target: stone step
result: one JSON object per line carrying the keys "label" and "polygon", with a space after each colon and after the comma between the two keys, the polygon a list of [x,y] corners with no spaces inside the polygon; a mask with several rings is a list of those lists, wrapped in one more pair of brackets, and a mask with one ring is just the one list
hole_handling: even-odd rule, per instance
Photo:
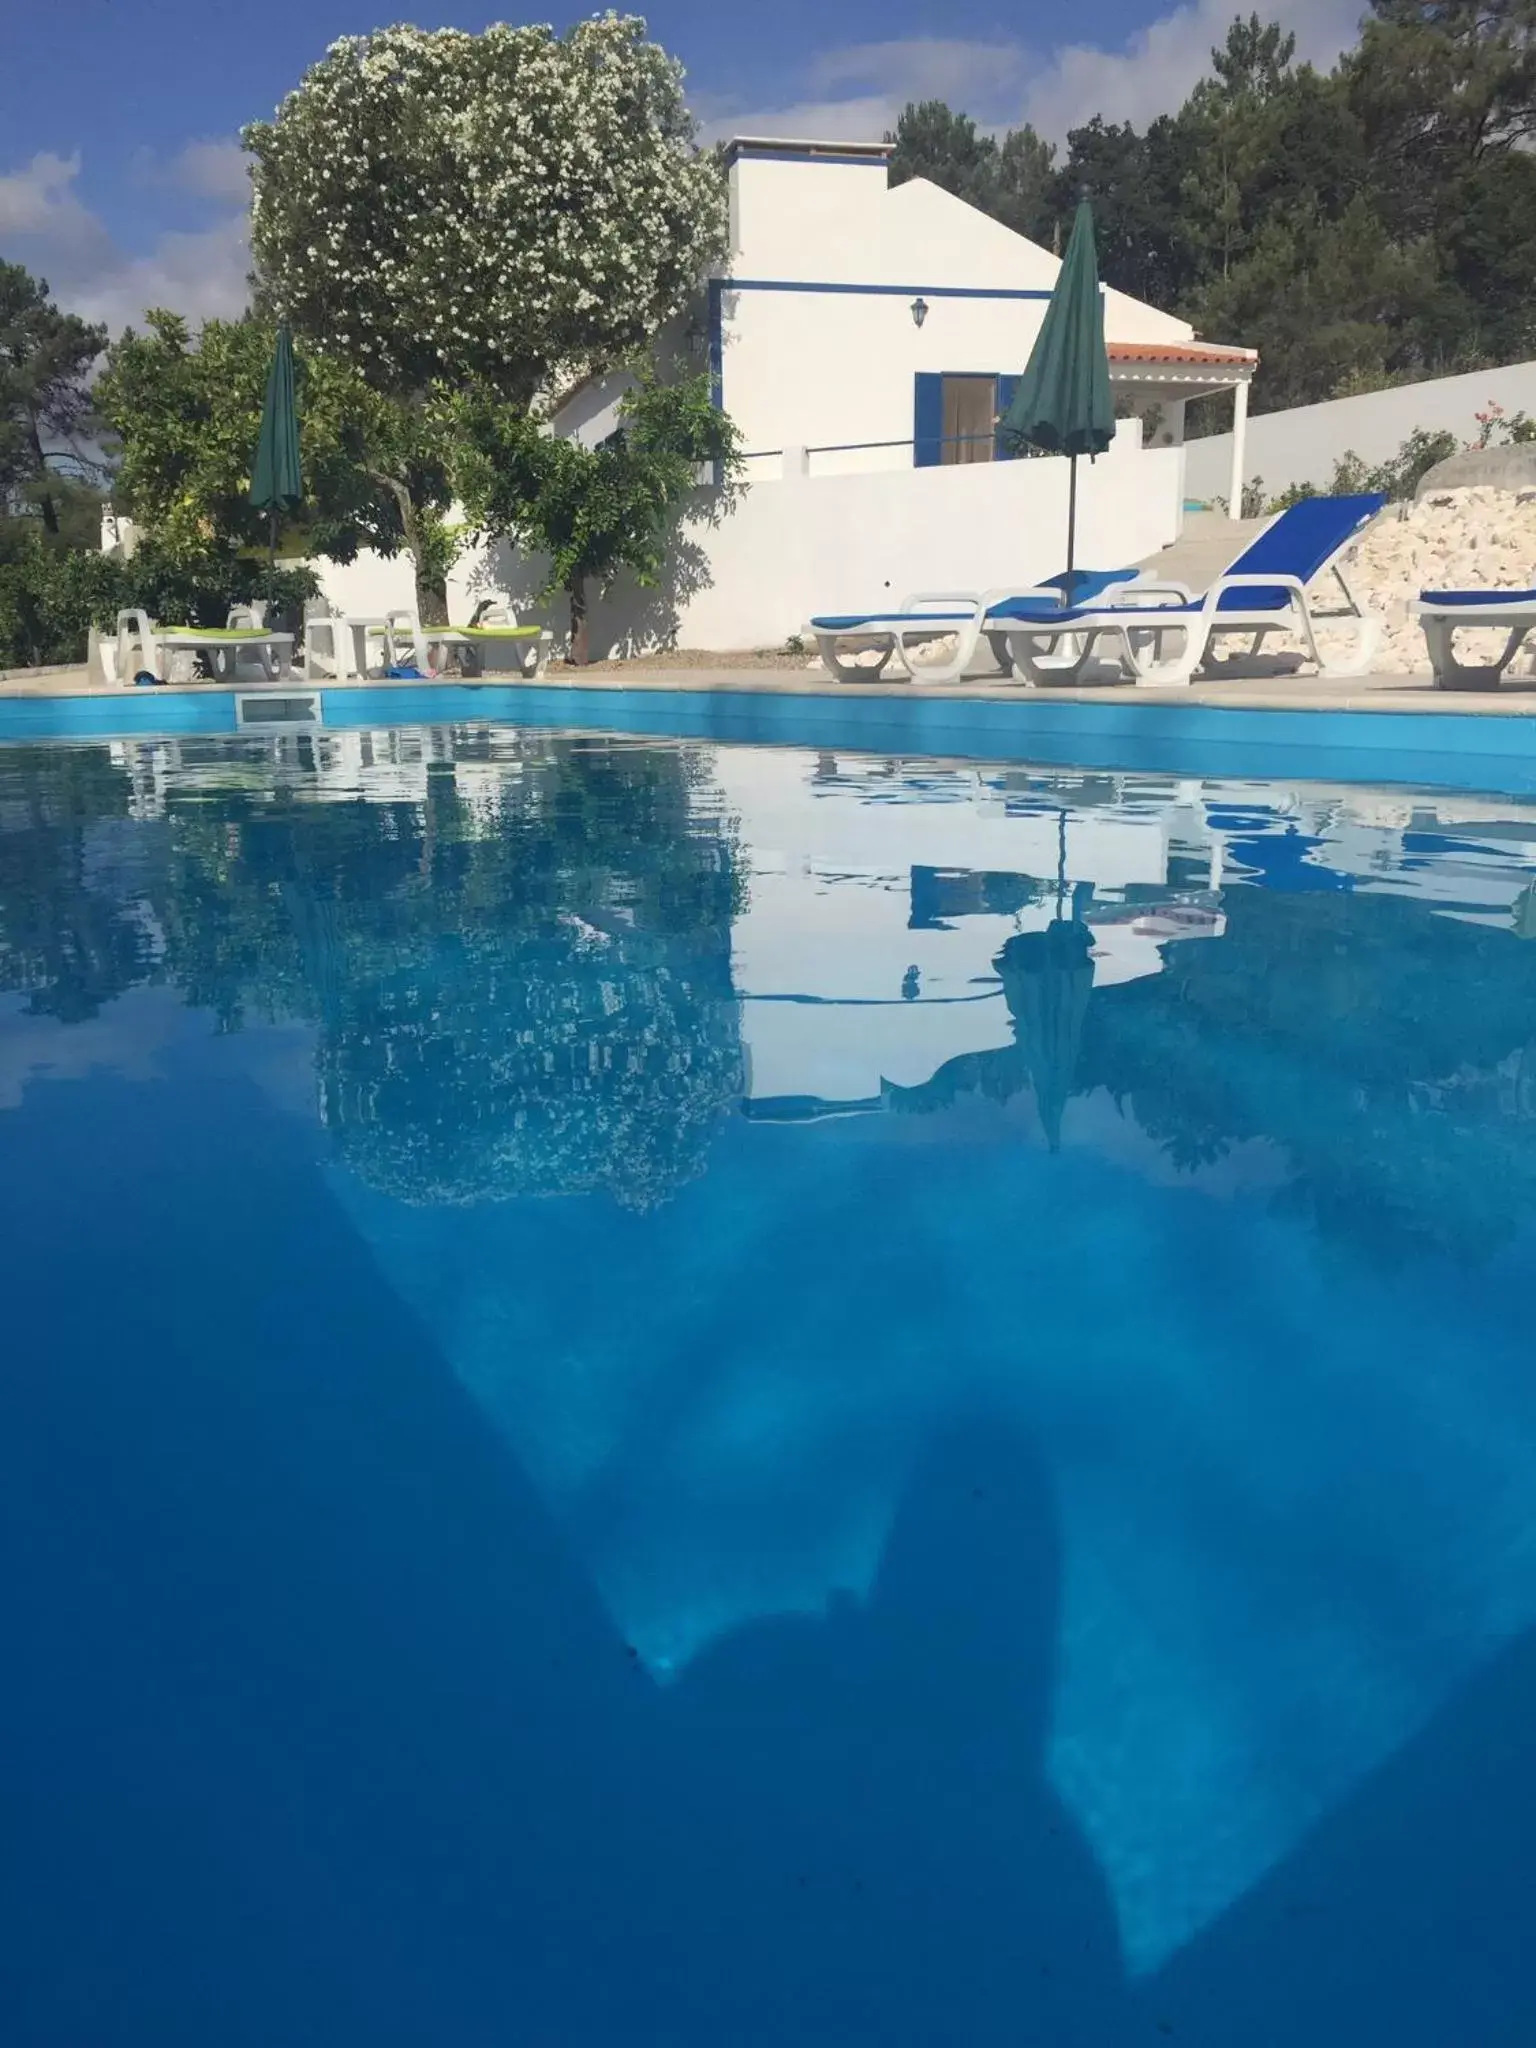
{"label": "stone step", "polygon": [[1269,522],[1264,518],[1236,521],[1214,511],[1188,514],[1180,538],[1170,546],[1143,560],[1137,567],[1159,579],[1182,583],[1198,593],[1228,566]]}

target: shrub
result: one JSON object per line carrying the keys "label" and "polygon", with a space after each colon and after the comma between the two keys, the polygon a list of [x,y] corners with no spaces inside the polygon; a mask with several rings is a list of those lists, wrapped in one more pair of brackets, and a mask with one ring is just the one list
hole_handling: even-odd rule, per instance
{"label": "shrub", "polygon": [[[1536,442],[1536,421],[1522,410],[1507,415],[1497,400],[1490,400],[1486,408],[1474,414],[1478,429],[1475,439],[1463,443],[1451,430],[1414,429],[1392,458],[1370,467],[1352,448],[1335,463],[1327,493],[1335,496],[1382,491],[1390,501],[1411,498],[1425,475],[1438,463],[1465,450]],[[1319,493],[1317,485],[1300,482],[1267,502],[1271,514]],[[1251,496],[1262,496],[1262,479],[1255,479],[1244,489],[1245,514]]]}
{"label": "shrub", "polygon": [[274,569],[258,558],[234,555],[211,556],[200,562],[171,561],[149,540],[129,559],[51,545],[39,528],[19,536],[9,535],[0,557],[0,668],[41,666],[84,661],[90,624],[110,630],[120,609],[141,608],[159,622],[177,624],[222,625],[231,606],[265,600],[270,612],[293,619],[319,587],[309,569]]}

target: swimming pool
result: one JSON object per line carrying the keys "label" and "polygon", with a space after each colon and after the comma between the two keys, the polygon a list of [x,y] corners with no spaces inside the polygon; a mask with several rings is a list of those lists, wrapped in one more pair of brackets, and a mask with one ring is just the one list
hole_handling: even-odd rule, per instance
{"label": "swimming pool", "polygon": [[18,2043],[867,2043],[1529,2044],[1536,1721],[1536,804],[1518,796],[822,752],[483,725],[0,748],[0,1250],[8,1285],[0,1435],[6,1673],[0,1688],[0,1992]]}

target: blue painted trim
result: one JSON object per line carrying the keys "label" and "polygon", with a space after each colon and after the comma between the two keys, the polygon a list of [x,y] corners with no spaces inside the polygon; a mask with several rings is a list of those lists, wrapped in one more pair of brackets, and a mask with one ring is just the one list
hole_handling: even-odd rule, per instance
{"label": "blue painted trim", "polygon": [[914,394],[913,409],[914,429],[913,446],[913,467],[938,466],[942,461],[943,438],[943,373],[917,372],[914,376]]}
{"label": "blue painted trim", "polygon": [[905,297],[1048,301],[1053,294],[1047,289],[917,286],[819,281],[746,279],[727,278],[711,281],[711,289],[718,285],[722,291],[759,291],[823,294],[876,295]]}
{"label": "blue painted trim", "polygon": [[[1220,708],[1167,702],[1094,704],[1021,691],[1016,698],[860,693],[857,687],[829,686],[786,693],[723,689],[676,691],[510,683],[438,684],[410,687],[321,689],[324,724],[330,730],[486,722],[854,751],[933,755],[1239,779],[1294,778],[1536,795],[1536,716]],[[234,693],[145,690],[110,696],[0,698],[0,740],[66,741],[194,733],[235,737]]]}

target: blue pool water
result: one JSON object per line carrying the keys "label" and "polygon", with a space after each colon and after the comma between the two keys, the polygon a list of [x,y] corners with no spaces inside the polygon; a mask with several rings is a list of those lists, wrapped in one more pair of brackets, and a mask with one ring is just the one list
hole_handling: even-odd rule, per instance
{"label": "blue pool water", "polygon": [[1536,805],[1515,796],[915,760],[470,726],[0,749],[0,1272],[0,2039],[19,2048],[871,2043],[1526,2048],[1536,2035],[1536,1231]]}

